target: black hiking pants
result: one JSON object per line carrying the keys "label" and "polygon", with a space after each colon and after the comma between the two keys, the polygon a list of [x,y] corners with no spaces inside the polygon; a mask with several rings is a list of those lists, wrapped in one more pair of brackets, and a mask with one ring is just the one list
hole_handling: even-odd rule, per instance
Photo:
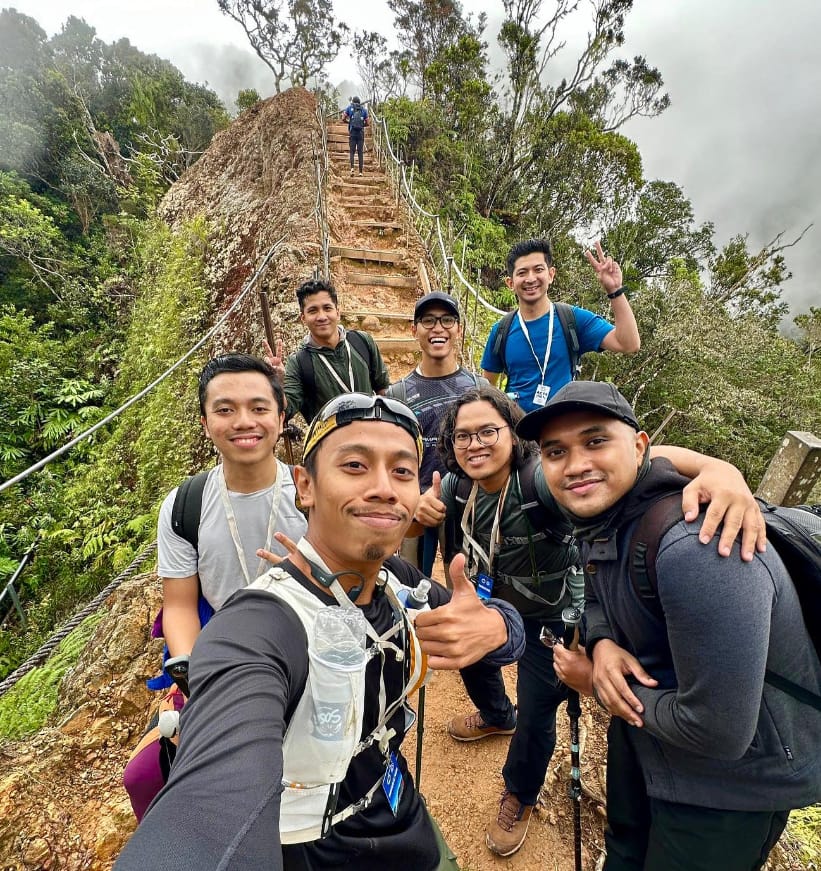
{"label": "black hiking pants", "polygon": [[605,835],[607,854],[604,871],[757,871],[762,868],[769,853],[785,828],[789,811],[746,812],[715,809],[659,800],[647,796],[639,762],[628,736],[629,727],[623,719],[613,717],[608,730],[607,777],[607,807],[608,825]]}
{"label": "black hiking pants", "polygon": [[507,728],[515,722],[516,730],[510,742],[507,758],[502,773],[506,788],[524,804],[534,805],[544,782],[548,765],[555,748],[557,707],[567,698],[568,688],[557,678],[554,670],[552,649],[543,645],[539,638],[542,625],[547,625],[560,638],[564,624],[523,618],[526,638],[525,652],[517,663],[517,707],[515,711],[506,693],[501,671],[487,667],[481,661],[460,671],[469,696],[480,712],[484,724]]}
{"label": "black hiking pants", "polygon": [[360,175],[363,173],[364,129],[359,130],[353,129],[349,129],[349,140],[350,162],[351,169],[354,169],[354,162],[355,154],[358,154],[358,162]]}

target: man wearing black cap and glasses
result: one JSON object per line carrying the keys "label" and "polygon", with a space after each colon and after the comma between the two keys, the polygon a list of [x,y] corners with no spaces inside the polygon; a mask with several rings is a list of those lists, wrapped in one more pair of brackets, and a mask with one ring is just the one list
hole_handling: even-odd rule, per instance
{"label": "man wearing black cap and glasses", "polygon": [[[411,373],[389,387],[386,394],[407,404],[416,415],[422,429],[425,450],[420,470],[420,487],[422,494],[432,486],[435,474],[444,475],[447,469],[436,449],[441,420],[451,403],[468,389],[487,383],[485,379],[463,368],[459,363],[463,331],[458,304],[455,298],[441,291],[434,291],[420,298],[415,305],[412,332],[419,344],[421,355],[419,363]],[[444,523],[437,527],[426,528],[421,536],[405,539],[401,550],[402,556],[430,577],[437,549],[441,542],[444,555]]]}
{"label": "man wearing black cap and glasses", "polygon": [[[191,698],[183,714],[180,746],[170,778],[118,860],[116,868],[186,871],[223,867],[238,871],[350,867],[365,871],[404,867],[424,871],[444,867],[432,825],[399,748],[414,716],[405,699],[423,681],[426,667],[455,669],[483,658],[490,664],[514,661],[524,647],[521,620],[505,602],[481,603],[463,572],[464,560],[453,561],[453,593],[436,584],[426,593],[430,610],[416,610],[414,622],[403,602],[422,575],[393,557],[419,501],[418,470],[422,452],[421,432],[413,412],[394,399],[347,393],[326,403],[307,431],[302,465],[294,470],[301,504],[309,510],[308,531],[291,556],[247,588],[234,595],[206,626],[194,649],[190,671]],[[341,622],[362,627],[363,652],[352,628],[344,630],[331,650],[319,627]]]}
{"label": "man wearing black cap and glasses", "polygon": [[[687,524],[675,508],[686,482],[663,458],[650,459],[648,435],[642,431],[631,405],[611,383],[577,381],[562,388],[543,408],[530,413],[516,426],[519,437],[538,441],[545,482],[582,543],[586,575],[586,653],[592,660],[592,691],[613,716],[608,734],[607,871],[758,871],[784,828],[790,811],[821,800],[821,712],[781,688],[771,676],[785,676],[809,693],[821,694],[821,667],[805,625],[794,585],[774,547],[728,561],[700,543],[704,517]],[[555,663],[558,675],[578,654],[557,650]],[[664,523],[647,520],[668,504],[671,510]],[[590,692],[590,674],[573,685]]]}

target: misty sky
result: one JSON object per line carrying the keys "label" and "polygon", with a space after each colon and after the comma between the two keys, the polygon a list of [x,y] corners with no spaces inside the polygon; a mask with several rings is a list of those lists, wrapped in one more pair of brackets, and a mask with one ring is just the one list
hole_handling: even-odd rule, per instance
{"label": "misty sky", "polygon": [[[633,120],[622,130],[639,144],[647,177],[677,181],[694,204],[697,221],[713,220],[719,246],[738,233],[749,232],[751,247],[759,247],[783,230],[790,240],[814,222],[801,244],[785,253],[794,278],[785,285],[784,295],[795,314],[821,302],[818,277],[821,271],[821,125],[818,109],[821,78],[817,35],[821,26],[821,4],[812,0],[636,0],[628,18],[623,56],[642,54],[662,71],[673,104],[660,118]],[[272,93],[272,75],[254,55],[240,26],[219,12],[216,0],[130,0],[129,4],[109,0],[24,0],[8,4],[35,18],[51,36],[71,13],[86,20],[106,43],[126,35],[139,49],[168,58],[191,80],[207,82],[231,109],[239,88],[255,87],[264,97]],[[369,3],[335,0],[336,15],[356,29],[378,30],[390,39],[393,19],[385,1]],[[499,8],[490,14],[487,36],[493,58],[502,4],[465,0],[465,10]],[[331,82],[357,81],[353,59],[342,55],[331,68]],[[568,32],[567,64],[571,59],[573,44],[584,35],[585,23],[577,17],[581,32]]]}

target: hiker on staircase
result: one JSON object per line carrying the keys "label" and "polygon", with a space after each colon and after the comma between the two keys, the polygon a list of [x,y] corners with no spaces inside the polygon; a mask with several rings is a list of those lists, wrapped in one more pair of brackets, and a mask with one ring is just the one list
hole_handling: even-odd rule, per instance
{"label": "hiker on staircase", "polygon": [[479,660],[498,665],[514,661],[523,647],[521,619],[506,602],[481,603],[463,572],[463,559],[453,564],[453,593],[426,580],[428,604],[412,611],[406,596],[420,589],[421,574],[394,555],[419,500],[418,469],[422,454],[421,430],[413,413],[400,402],[379,396],[345,394],[327,404],[310,426],[295,477],[301,503],[308,511],[308,530],[287,559],[235,595],[215,615],[201,634],[191,664],[191,699],[183,713],[182,740],[169,781],[116,861],[116,871],[265,871],[346,868],[362,871],[457,869],[418,792],[400,748],[415,716],[406,699],[423,681],[428,667],[454,669]]}
{"label": "hiker on staircase", "polygon": [[363,160],[365,129],[369,125],[368,109],[362,104],[358,96],[353,96],[350,103],[342,113],[342,119],[348,124],[349,136],[350,168],[350,175],[354,176],[354,157],[358,155],[359,176],[363,176]]}
{"label": "hiker on staircase", "polygon": [[[513,735],[502,774],[505,786],[497,812],[487,826],[485,838],[489,850],[506,857],[521,848],[556,743],[556,708],[567,698],[567,687],[558,680],[553,667],[553,650],[539,640],[544,627],[560,638],[563,634],[562,609],[583,604],[584,582],[572,529],[547,488],[534,445],[516,434],[515,427],[524,415],[512,400],[491,385],[468,389],[449,406],[441,424],[439,450],[450,472],[440,482],[435,472],[433,485],[421,498],[414,518],[423,525],[434,526],[444,521],[461,535],[447,547],[460,549],[468,557],[468,572],[481,595],[491,595],[512,603],[524,618],[526,649],[517,666],[517,707],[508,698],[500,670],[491,675],[481,663],[462,670],[462,679],[476,710],[452,717],[447,733],[457,741],[472,742],[498,735]],[[680,503],[695,515],[699,499],[712,499],[709,533],[727,513],[719,547],[725,556],[743,520],[745,552],[749,557],[764,525],[759,510],[740,472],[729,464],[674,446],[653,447],[655,455],[668,456],[683,474],[698,475],[684,492]]]}
{"label": "hiker on staircase", "polygon": [[[412,332],[419,345],[421,357],[418,366],[409,374],[389,387],[387,394],[405,403],[414,411],[422,428],[425,451],[420,472],[420,486],[423,493],[431,487],[434,470],[444,476],[447,470],[436,448],[441,420],[450,404],[467,389],[487,382],[459,365],[463,328],[457,301],[450,295],[436,290],[420,298],[415,305]],[[404,539],[401,555],[430,578],[437,549],[440,544],[444,555],[444,523],[436,527],[426,528],[421,536]]]}
{"label": "hiker on staircase", "polygon": [[[284,556],[288,551],[272,537],[275,531],[297,540],[307,528],[304,516],[295,506],[296,491],[289,468],[275,457],[274,450],[284,424],[284,395],[280,381],[266,362],[244,354],[225,354],[207,362],[199,378],[199,396],[202,427],[220,455],[220,463],[211,470],[188,479],[168,494],[161,508],[158,523],[158,573],[163,585],[163,608],[158,621],[170,658],[190,654],[204,622],[237,590],[246,586],[271,566],[256,553],[261,548]],[[167,772],[161,771],[158,727],[152,723],[125,768],[124,783],[138,821],[163,784]],[[156,688],[171,685],[161,681]]]}
{"label": "hiker on staircase", "polygon": [[[284,366],[284,386],[287,403],[285,415],[289,421],[298,411],[309,424],[318,411],[329,400],[343,393],[353,392],[384,394],[390,383],[390,377],[375,341],[368,332],[346,329],[340,325],[340,312],[336,290],[329,282],[311,279],[304,282],[297,288],[296,295],[300,310],[300,320],[309,331],[299,349],[288,357]],[[283,372],[281,358],[271,355],[271,350],[266,344],[266,361]]]}
{"label": "hiker on staircase", "polygon": [[[805,624],[795,584],[776,548],[769,546],[748,561],[726,560],[700,543],[705,516],[686,524],[678,510],[685,480],[663,461],[649,456],[648,443],[630,404],[610,383],[581,381],[566,385],[543,408],[529,414],[516,426],[518,436],[539,441],[544,479],[582,543],[586,574],[586,651],[593,668],[574,687],[591,693],[613,715],[608,733],[606,871],[758,871],[786,825],[790,809],[809,806],[821,799],[821,665]],[[580,659],[590,667],[588,658],[566,651],[565,660]]]}
{"label": "hiker on staircase", "polygon": [[585,309],[551,301],[547,294],[556,274],[550,243],[545,239],[532,239],[515,244],[508,253],[506,283],[518,299],[518,308],[504,317],[491,328],[481,363],[483,375],[496,386],[501,373],[507,373],[507,393],[526,412],[542,407],[551,395],[578,375],[581,355],[605,350],[628,354],[636,353],[641,346],[636,322],[622,283],[622,272],[618,263],[604,253],[598,241],[594,253],[587,250],[585,254],[610,302],[613,316],[613,324]]}

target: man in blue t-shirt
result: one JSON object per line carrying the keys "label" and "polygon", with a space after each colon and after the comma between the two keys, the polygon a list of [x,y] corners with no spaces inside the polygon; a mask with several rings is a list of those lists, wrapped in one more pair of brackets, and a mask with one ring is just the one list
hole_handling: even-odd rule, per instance
{"label": "man in blue t-shirt", "polygon": [[[481,363],[483,375],[495,386],[502,372],[508,373],[507,392],[525,412],[529,412],[544,405],[557,390],[573,379],[568,343],[555,308],[548,297],[548,290],[556,275],[550,244],[546,239],[531,239],[516,244],[508,254],[506,283],[518,299],[518,311],[513,319],[501,355],[493,352],[501,320],[491,329]],[[639,351],[640,340],[636,322],[622,284],[622,272],[618,263],[605,254],[597,241],[594,252],[586,251],[585,255],[611,303],[613,324],[587,310],[573,306],[579,343],[579,355],[592,351],[606,350],[629,354]]]}

